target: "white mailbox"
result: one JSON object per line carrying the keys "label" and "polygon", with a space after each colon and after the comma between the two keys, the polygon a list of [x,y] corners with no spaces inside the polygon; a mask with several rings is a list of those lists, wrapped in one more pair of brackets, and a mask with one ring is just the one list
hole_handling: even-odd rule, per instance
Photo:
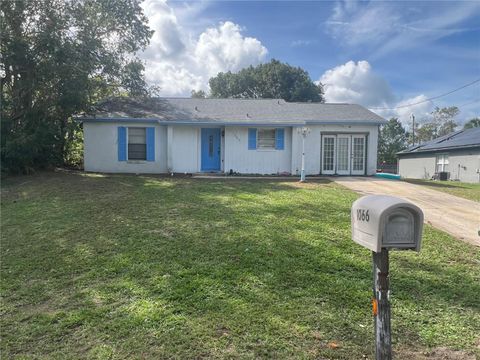
{"label": "white mailbox", "polygon": [[381,195],[371,195],[362,197],[353,203],[351,211],[352,239],[357,243],[375,252],[380,252],[382,248],[391,249],[412,249],[418,251],[420,250],[423,225],[423,213],[421,209],[415,205],[403,199],[391,196]]}

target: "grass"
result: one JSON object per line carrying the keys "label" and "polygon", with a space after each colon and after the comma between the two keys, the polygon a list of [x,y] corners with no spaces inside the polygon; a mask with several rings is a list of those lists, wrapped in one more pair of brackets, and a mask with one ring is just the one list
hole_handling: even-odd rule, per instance
{"label": "grass", "polygon": [[[357,195],[329,181],[303,184],[271,181],[169,179],[153,177],[64,174],[44,174],[35,176],[6,179],[2,184],[1,321],[2,340],[0,346],[3,358],[92,358],[105,359],[128,358],[308,358],[357,359],[373,357],[373,331],[371,309],[371,254],[350,240],[350,207]],[[480,355],[478,346],[480,317],[480,257],[478,249],[427,226],[422,252],[392,252],[391,257],[392,319],[394,349],[398,354],[404,349],[423,351],[441,346]]]}
{"label": "grass", "polygon": [[414,184],[425,186],[434,190],[442,191],[446,193],[478,202],[480,202],[480,183],[468,183],[452,181],[440,181],[428,180],[410,179],[406,179],[407,182]]}

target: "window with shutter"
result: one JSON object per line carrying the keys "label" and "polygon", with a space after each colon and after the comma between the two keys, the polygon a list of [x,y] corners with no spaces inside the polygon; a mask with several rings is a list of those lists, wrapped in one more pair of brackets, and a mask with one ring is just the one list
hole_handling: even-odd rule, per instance
{"label": "window with shutter", "polygon": [[275,135],[275,129],[263,128],[259,128],[257,134],[257,148],[260,149],[275,149],[276,140]]}
{"label": "window with shutter", "polygon": [[132,127],[128,127],[128,160],[146,160],[146,128]]}

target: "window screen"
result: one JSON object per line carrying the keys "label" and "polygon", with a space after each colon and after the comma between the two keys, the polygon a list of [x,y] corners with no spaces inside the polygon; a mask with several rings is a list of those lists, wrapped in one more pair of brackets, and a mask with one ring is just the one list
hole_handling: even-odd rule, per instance
{"label": "window screen", "polygon": [[437,173],[442,172],[448,172],[449,170],[449,158],[448,154],[441,154],[436,156],[436,171]]}
{"label": "window screen", "polygon": [[128,160],[146,160],[146,128],[128,127]]}
{"label": "window screen", "polygon": [[257,136],[257,147],[260,149],[275,149],[275,129],[258,129]]}
{"label": "window screen", "polygon": [[333,171],[334,169],[335,144],[335,138],[331,137],[325,137],[323,141],[324,141],[323,146],[323,170],[326,171]]}
{"label": "window screen", "polygon": [[364,138],[357,137],[353,137],[353,170],[356,171],[363,171],[364,167],[364,157],[365,145]]}

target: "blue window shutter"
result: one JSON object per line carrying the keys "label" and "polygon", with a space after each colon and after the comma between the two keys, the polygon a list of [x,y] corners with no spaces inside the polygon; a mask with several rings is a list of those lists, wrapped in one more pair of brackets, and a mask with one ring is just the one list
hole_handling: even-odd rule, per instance
{"label": "blue window shutter", "polygon": [[275,134],[275,149],[280,150],[284,150],[284,129],[282,128],[277,128]]}
{"label": "blue window shutter", "polygon": [[153,127],[147,127],[146,130],[146,160],[149,161],[155,161],[155,128]]}
{"label": "blue window shutter", "polygon": [[127,150],[126,131],[126,127],[120,127],[122,126],[118,127],[118,142],[117,140],[118,146],[118,161],[125,161],[127,160],[127,156],[126,152]]}
{"label": "blue window shutter", "polygon": [[248,149],[251,150],[255,150],[257,147],[257,129],[255,128],[249,128],[248,131]]}

